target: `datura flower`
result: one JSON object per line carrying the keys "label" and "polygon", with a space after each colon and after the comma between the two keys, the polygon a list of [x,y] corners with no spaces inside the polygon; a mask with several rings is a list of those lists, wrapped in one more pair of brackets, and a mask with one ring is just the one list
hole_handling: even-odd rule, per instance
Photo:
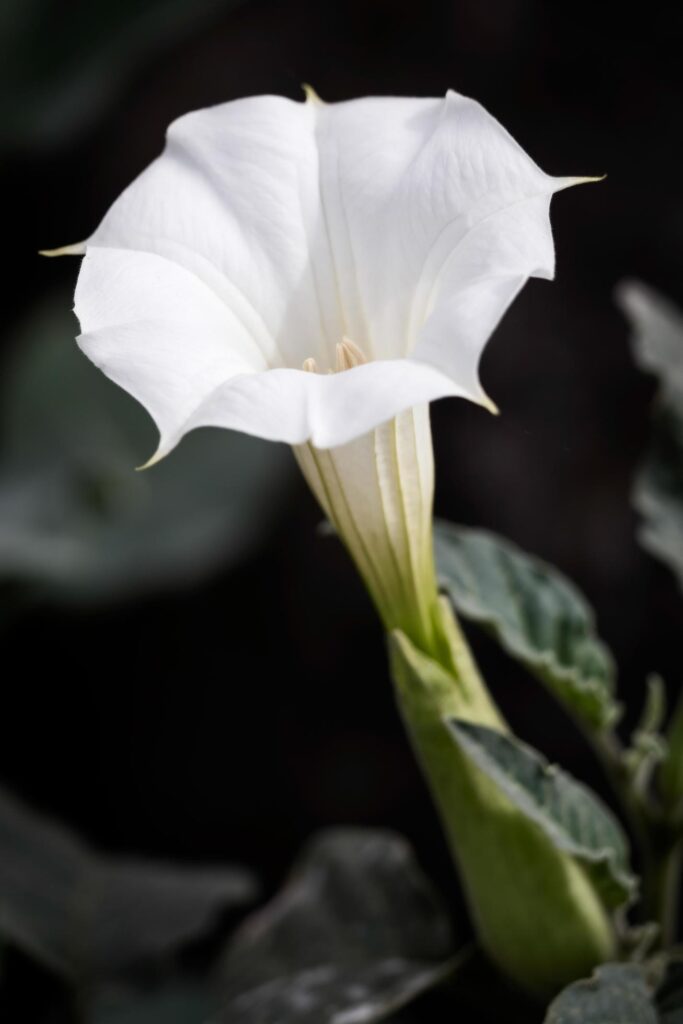
{"label": "datura flower", "polygon": [[545,995],[613,954],[613,934],[604,909],[585,872],[456,750],[446,720],[454,717],[506,730],[449,608],[437,594],[432,543],[433,462],[428,403],[454,395],[494,410],[479,381],[478,366],[483,348],[503,313],[530,276],[552,278],[555,263],[548,208],[553,192],[585,179],[549,177],[478,103],[451,92],[443,99],[372,98],[326,105],[309,90],[303,103],[270,96],[240,100],[182,117],[170,127],[165,151],[118,199],[88,242],[58,252],[85,253],[75,295],[82,351],[147,408],[160,430],[159,448],[148,465],[167,454],[187,432],[202,425],[229,428],[290,444],[313,491],[359,568],[391,638],[392,666],[402,714],[440,811],[483,945],[503,970],[531,992]]}
{"label": "datura flower", "polygon": [[88,242],[55,252],[84,253],[74,304],[83,331],[78,340],[84,354],[146,407],[160,430],[159,448],[148,465],[166,455],[188,431],[204,425],[230,428],[291,445],[316,496],[352,554],[388,628],[399,626],[426,650],[434,646],[431,532],[433,474],[428,402],[446,396],[463,397],[494,411],[478,379],[479,358],[492,331],[529,276],[553,277],[554,253],[548,213],[552,193],[584,179],[548,177],[479,103],[450,91],[444,99],[370,98],[326,105],[308,88],[305,103],[272,96],[243,99],[183,116],[171,125],[163,153],[120,195]]}

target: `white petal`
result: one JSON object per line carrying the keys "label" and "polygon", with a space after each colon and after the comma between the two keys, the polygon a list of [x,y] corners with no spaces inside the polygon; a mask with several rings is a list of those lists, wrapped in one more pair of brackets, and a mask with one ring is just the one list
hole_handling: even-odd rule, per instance
{"label": "white petal", "polygon": [[[341,273],[340,286],[350,318],[346,333],[376,358],[406,355],[413,348],[434,301],[434,289],[447,261],[474,231],[505,210],[535,196],[548,196],[559,186],[532,161],[493,117],[474,101],[451,93],[443,100],[374,98],[318,108],[318,142],[326,217]],[[495,265],[498,245],[509,253],[509,243],[504,234],[487,231],[490,262]],[[519,272],[527,271],[527,258]]]}
{"label": "white petal", "polygon": [[83,332],[78,342],[83,350],[105,373],[145,405],[158,425],[163,440],[174,437],[216,384],[238,374],[262,370],[266,364],[249,336],[227,308],[204,283],[178,265],[156,255],[92,247],[84,258],[76,292],[75,307]]}
{"label": "white petal", "polygon": [[549,220],[549,196],[540,196],[514,204],[489,217],[473,229],[447,259],[433,287],[433,297],[429,313],[413,353],[414,358],[436,366],[459,383],[471,399],[486,404],[488,400],[479,382],[478,367],[482,351],[502,316],[530,276],[552,278],[554,270],[554,251]]}
{"label": "white petal", "polygon": [[360,436],[404,410],[446,396],[463,396],[451,379],[433,367],[410,360],[389,360],[365,364],[339,374],[318,374],[284,368],[238,377],[218,386],[184,424],[178,435],[160,446],[159,456],[164,454],[189,430],[202,426],[214,426],[230,428],[272,440],[301,444],[309,440],[318,448],[329,448],[344,444]]}
{"label": "white petal", "polygon": [[155,252],[191,270],[226,303],[260,347],[270,366],[300,366],[306,357],[317,356],[325,367],[326,327],[337,342],[342,334],[327,256],[319,257],[313,236],[320,209],[318,159],[313,128],[315,116],[313,105],[267,96],[241,100],[186,115],[170,125],[165,151],[118,199],[88,244]]}

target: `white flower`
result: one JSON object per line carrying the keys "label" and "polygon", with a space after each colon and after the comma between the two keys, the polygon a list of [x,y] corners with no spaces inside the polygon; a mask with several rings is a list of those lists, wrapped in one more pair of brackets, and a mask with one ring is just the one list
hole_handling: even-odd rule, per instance
{"label": "white flower", "polygon": [[[370,98],[328,105],[309,97],[305,104],[270,96],[239,100],[182,117],[170,126],[165,152],[119,197],[87,244],[75,298],[83,351],[106,373],[145,405],[161,430],[159,456],[168,452],[189,429],[203,425],[227,427],[296,445],[309,440],[321,449],[347,443],[409,407],[451,394],[489,405],[476,373],[480,354],[498,320],[529,276],[552,277],[555,259],[547,209],[552,193],[578,180],[546,176],[480,104],[450,92],[445,99]],[[344,337],[364,352],[367,362],[344,373],[329,375]],[[320,374],[303,372],[306,359],[315,359]]]}
{"label": "white flower", "polygon": [[[386,567],[407,558],[414,545],[429,551],[431,532],[413,524],[412,509],[431,520],[431,449],[427,412],[417,413],[424,451],[415,464],[406,464],[413,410],[443,396],[462,396],[494,409],[479,383],[478,365],[484,344],[528,276],[552,277],[555,264],[548,205],[553,192],[584,179],[546,176],[480,104],[451,92],[443,99],[370,98],[326,105],[309,91],[303,104],[272,96],[243,99],[184,116],[171,125],[163,154],[120,196],[88,242],[62,251],[85,252],[74,303],[81,326],[80,347],[100,368],[146,407],[159,427],[161,443],[151,463],[169,452],[186,432],[203,424],[231,428],[298,446],[298,457],[319,498],[353,551],[348,533],[371,521],[365,511],[352,507],[353,528],[327,492],[336,454],[311,465],[311,454],[362,439],[353,459],[356,491],[367,492],[361,472],[378,474],[377,466],[362,469],[360,452],[374,451],[392,494],[412,480],[420,493],[404,495],[389,538],[373,560]],[[399,429],[390,429],[392,420],[404,412]],[[376,572],[365,566],[367,584]],[[386,505],[386,488],[377,498]]]}

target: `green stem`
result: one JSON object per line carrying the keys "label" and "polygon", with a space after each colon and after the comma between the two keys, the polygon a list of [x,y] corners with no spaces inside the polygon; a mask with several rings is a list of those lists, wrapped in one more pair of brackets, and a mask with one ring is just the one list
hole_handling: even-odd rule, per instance
{"label": "green stem", "polygon": [[657,836],[657,831],[651,838],[648,851],[644,851],[643,868],[643,905],[648,918],[657,922],[659,926],[658,946],[665,949],[674,944],[677,936],[678,910],[681,869],[681,839],[668,834]]}
{"label": "green stem", "polygon": [[659,814],[647,805],[633,787],[632,777],[625,765],[622,744],[614,733],[596,733],[583,729],[584,734],[592,747],[619,802],[640,854],[642,874],[642,910],[644,921],[655,921],[659,925],[658,947],[665,948],[677,940],[678,912],[682,855],[680,835],[669,827]]}

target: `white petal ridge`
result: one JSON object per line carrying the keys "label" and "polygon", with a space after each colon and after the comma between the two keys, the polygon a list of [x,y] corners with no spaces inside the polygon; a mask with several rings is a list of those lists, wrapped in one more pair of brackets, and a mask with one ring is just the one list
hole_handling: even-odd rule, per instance
{"label": "white petal ridge", "polygon": [[[372,98],[333,104],[258,96],[183,116],[170,127],[165,152],[120,196],[88,243],[75,296],[82,349],[101,369],[145,405],[160,429],[159,457],[169,451],[188,430],[205,425],[226,427],[293,444],[309,441],[322,448],[345,444],[407,408],[445,396],[461,396],[491,407],[479,381],[478,364],[487,339],[528,276],[553,277],[555,259],[548,212],[552,193],[578,180],[546,176],[490,114],[474,101],[450,92],[445,99]],[[303,362],[313,358],[322,371],[333,368],[335,347],[346,336],[359,345],[372,361],[337,374],[303,372]]]}

